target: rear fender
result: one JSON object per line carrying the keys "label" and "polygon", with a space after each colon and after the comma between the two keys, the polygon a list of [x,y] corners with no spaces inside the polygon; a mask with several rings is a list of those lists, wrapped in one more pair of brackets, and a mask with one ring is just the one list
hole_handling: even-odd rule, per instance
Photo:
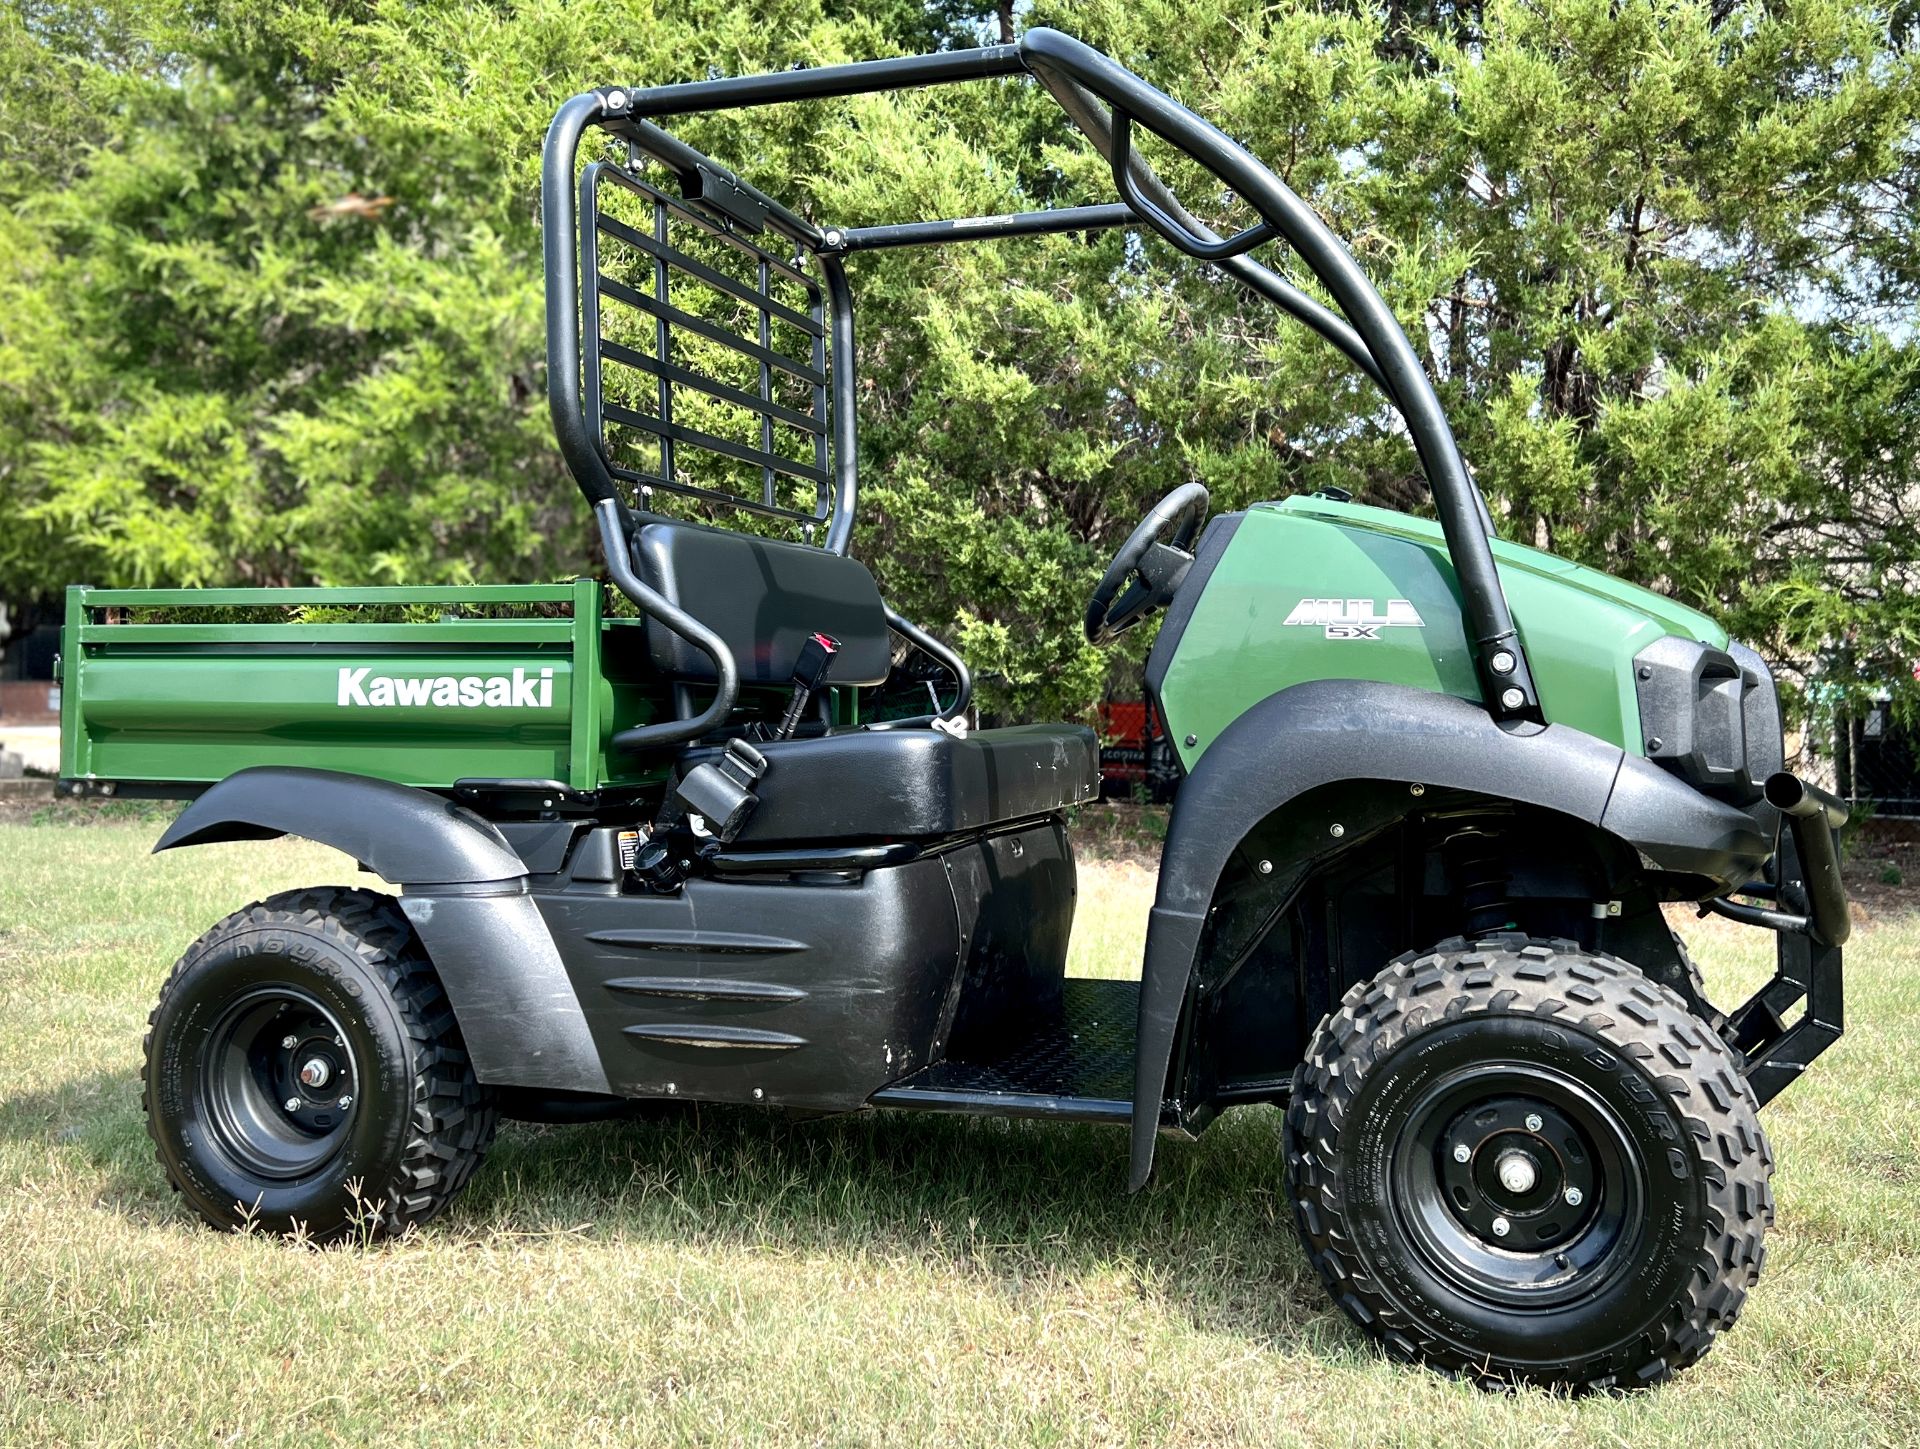
{"label": "rear fender", "polygon": [[[1163,853],[1156,900],[1150,916],[1140,997],[1130,1183],[1137,1191],[1150,1174],[1172,1056],[1207,920],[1222,876],[1251,831],[1310,790],[1343,781],[1381,781],[1458,791],[1545,808],[1600,828],[1634,848],[1648,867],[1730,886],[1752,878],[1772,851],[1775,821],[1767,806],[1745,812],[1702,795],[1658,767],[1583,732],[1557,725],[1501,727],[1476,703],[1403,686],[1325,679],[1282,690],[1246,711],[1210,746],[1180,789]],[[1275,863],[1306,870],[1420,805],[1409,789],[1378,819],[1319,822],[1302,839],[1305,858]]]}
{"label": "rear fender", "polygon": [[208,789],[183,812],[154,847],[156,853],[185,846],[297,836],[336,848],[403,890],[400,902],[446,990],[478,1078],[483,1083],[563,1091],[606,1092],[607,1077],[558,950],[528,890],[527,868],[499,830],[474,812],[423,790],[348,773],[289,767],[243,769]]}
{"label": "rear fender", "polygon": [[348,773],[295,767],[256,767],[237,772],[206,790],[179,816],[154,847],[155,852],[191,845],[295,835],[337,848],[385,879],[403,885],[492,882],[524,879],[526,867],[498,830],[474,812],[421,789]]}

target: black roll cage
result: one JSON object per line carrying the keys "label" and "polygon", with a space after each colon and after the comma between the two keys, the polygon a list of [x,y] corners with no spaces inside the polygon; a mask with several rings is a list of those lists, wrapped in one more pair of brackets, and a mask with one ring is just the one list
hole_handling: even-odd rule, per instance
{"label": "black roll cage", "polygon": [[[709,631],[636,578],[626,556],[637,513],[621,498],[600,434],[596,335],[585,362],[595,381],[583,395],[581,275],[594,253],[576,206],[576,156],[585,128],[594,124],[676,175],[684,198],[734,233],[774,232],[813,257],[824,279],[830,372],[831,469],[823,495],[824,547],[845,554],[850,544],[858,485],[852,302],[843,258],[865,250],[1144,225],[1186,255],[1206,261],[1330,341],[1379,387],[1403,418],[1429,484],[1464,604],[1484,706],[1498,721],[1541,720],[1535,684],[1495,570],[1486,505],[1466,468],[1434,389],[1404,331],[1345,247],[1311,208],[1237,141],[1101,53],[1058,31],[1036,27],[1014,44],[638,89],[606,87],[573,97],[558,110],[545,139],[542,182],[550,411],[563,456],[595,511],[616,582],[641,608],[711,653]],[[1047,89],[1111,167],[1119,203],[856,228],[819,227],[653,123],[656,118],[1018,75],[1030,75]],[[1252,227],[1223,239],[1185,209],[1133,147],[1133,127],[1142,127],[1207,169],[1260,217]],[[697,718],[626,731],[629,745],[691,738],[723,720],[736,691],[730,661],[716,657],[721,683],[712,706]],[[1274,238],[1288,245],[1337,303],[1337,315],[1248,254]]]}

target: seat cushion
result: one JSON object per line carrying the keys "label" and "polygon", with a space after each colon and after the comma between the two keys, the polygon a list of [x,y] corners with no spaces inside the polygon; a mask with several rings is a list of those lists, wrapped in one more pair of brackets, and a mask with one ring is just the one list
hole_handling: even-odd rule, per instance
{"label": "seat cushion", "polygon": [[[884,682],[890,670],[892,642],[879,592],[870,572],[858,560],[811,546],[683,524],[656,523],[640,528],[634,543],[635,568],[645,582],[718,634],[731,648],[742,684],[789,683],[802,645],[813,633],[826,633],[841,644],[825,676],[829,684],[867,686]],[[712,682],[716,671],[705,653],[650,618],[646,632],[653,665],[669,677],[692,682]]]}
{"label": "seat cushion", "polygon": [[[758,789],[760,802],[737,839],[737,845],[934,837],[975,832],[997,824],[1049,814],[1099,796],[1098,741],[1092,729],[1067,725],[1033,725],[973,732],[963,740],[929,728],[866,730],[756,745],[770,762]],[[685,755],[682,770],[720,753],[705,748]]]}

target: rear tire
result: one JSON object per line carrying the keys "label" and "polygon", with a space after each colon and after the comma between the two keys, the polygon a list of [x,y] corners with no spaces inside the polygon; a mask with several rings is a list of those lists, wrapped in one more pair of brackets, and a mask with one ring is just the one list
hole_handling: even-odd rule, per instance
{"label": "rear tire", "polygon": [[248,906],[202,935],[174,968],[149,1019],[143,1098],[150,1132],[169,1180],[200,1216],[216,1227],[304,1233],[316,1241],[396,1233],[432,1217],[462,1188],[490,1145],[498,1119],[491,1096],[476,1080],[445,993],[396,902],[371,891],[325,888],[285,893]]}
{"label": "rear tire", "polygon": [[1524,1382],[1579,1391],[1652,1385],[1698,1360],[1736,1317],[1763,1264],[1763,1236],[1772,1219],[1770,1152],[1733,1053],[1679,998],[1625,962],[1565,943],[1504,936],[1407,955],[1352,991],[1319,1029],[1295,1075],[1286,1128],[1289,1185],[1305,1250],[1339,1305],[1391,1354],[1486,1383]]}

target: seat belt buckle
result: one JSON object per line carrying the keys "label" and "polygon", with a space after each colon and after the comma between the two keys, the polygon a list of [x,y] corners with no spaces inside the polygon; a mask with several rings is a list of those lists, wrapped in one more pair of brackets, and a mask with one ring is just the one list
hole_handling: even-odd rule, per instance
{"label": "seat belt buckle", "polygon": [[[675,789],[676,799],[705,826],[705,833],[724,844],[733,842],[759,801],[754,788],[769,766],[765,756],[743,739],[730,739],[718,760],[703,761],[687,772]],[[690,828],[702,834],[697,825],[690,821]]]}
{"label": "seat belt buckle", "polygon": [[822,685],[834,659],[841,647],[837,639],[824,633],[816,632],[810,635],[799,651],[792,676],[793,692],[782,718],[773,735],[774,740],[785,740],[791,737],[814,692]]}

